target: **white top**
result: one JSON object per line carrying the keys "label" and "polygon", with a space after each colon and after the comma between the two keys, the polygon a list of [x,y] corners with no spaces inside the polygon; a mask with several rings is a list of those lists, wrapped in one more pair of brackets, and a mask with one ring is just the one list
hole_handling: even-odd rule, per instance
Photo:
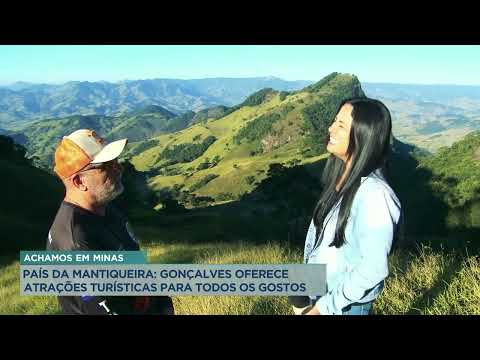
{"label": "white top", "polygon": [[325,218],[323,239],[313,248],[316,236],[316,230],[312,220],[306,238],[304,256],[304,263],[321,263],[327,265],[327,294],[316,299],[316,305],[321,314],[342,314],[342,309],[352,304],[369,302],[377,298],[383,287],[383,281],[388,275],[388,257],[397,225],[399,221],[401,210],[401,204],[394,192],[383,178],[379,169],[366,177],[361,177],[361,183],[353,200],[349,218],[345,230],[345,243],[338,249],[334,246],[328,246],[333,242],[339,209],[338,203]]}

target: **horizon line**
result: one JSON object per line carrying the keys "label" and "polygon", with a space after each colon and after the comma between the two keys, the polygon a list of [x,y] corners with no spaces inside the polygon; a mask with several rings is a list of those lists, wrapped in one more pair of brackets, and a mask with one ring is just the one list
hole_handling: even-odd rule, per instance
{"label": "horizon line", "polygon": [[[14,82],[6,83],[0,82],[0,87],[9,87],[21,83],[32,85],[42,85],[59,86],[71,83],[106,83],[115,85],[125,82],[145,81],[164,80],[194,81],[203,80],[226,79],[240,80],[243,79],[275,79],[287,82],[309,82],[316,83],[324,78],[317,80],[305,79],[287,80],[277,76],[260,76],[238,77],[219,76],[217,77],[189,78],[162,78],[164,77],[153,78],[123,79],[114,81],[102,80],[70,80],[62,82],[35,82],[20,80]],[[479,87],[480,84],[469,84],[447,83],[415,83],[409,82],[405,83],[401,82],[393,82],[389,81],[385,82],[381,81],[363,81],[359,80],[361,84],[397,85],[410,86],[408,85],[419,86],[452,86],[475,87]]]}

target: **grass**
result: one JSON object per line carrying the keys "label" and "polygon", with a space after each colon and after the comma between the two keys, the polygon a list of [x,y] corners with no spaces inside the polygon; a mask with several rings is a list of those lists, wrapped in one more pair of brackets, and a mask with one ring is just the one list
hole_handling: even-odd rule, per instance
{"label": "grass", "polygon": [[12,261],[7,258],[0,258],[0,314],[15,314],[34,315],[43,314],[47,315],[60,313],[60,309],[57,302],[56,298],[51,296],[20,296],[20,285],[19,276],[20,266],[18,261]]}
{"label": "grass", "polygon": [[435,251],[428,247],[422,246],[417,253],[407,253],[399,251],[392,256],[390,262],[391,275],[386,283],[385,289],[375,304],[374,311],[378,314],[401,314],[442,315],[453,314],[457,315],[480,314],[480,262],[478,257],[472,256],[465,257],[451,252]]}
{"label": "grass", "polygon": [[[287,263],[297,263],[301,261],[301,254],[286,249],[274,244],[255,246],[242,243],[231,244],[221,243],[212,243],[200,245],[171,245],[167,247],[147,247],[151,262],[159,262],[213,264],[224,264],[255,263],[264,264]],[[286,297],[280,297],[270,296],[266,297],[256,296],[185,296],[177,297],[173,296],[173,300],[176,313],[184,315],[193,315],[197,314],[208,315],[237,315],[260,314],[292,314]]]}
{"label": "grass", "polygon": [[[284,263],[297,263],[301,261],[301,254],[283,248],[278,245],[272,244],[257,246],[248,245],[243,243],[230,244],[222,243],[208,243],[210,244],[191,245],[187,244],[149,245],[142,247],[147,251],[150,262],[159,263],[187,263],[210,264],[259,263],[267,264]],[[174,296],[173,299],[176,313],[181,315],[204,314],[220,314],[229,315],[252,314],[287,314],[291,313],[286,297],[266,297],[254,296],[250,297],[238,296]],[[60,310],[55,297],[45,296],[19,296],[19,265],[18,261],[9,262],[4,260],[0,273],[0,314],[58,314]]]}
{"label": "grass", "polygon": [[[435,251],[423,245],[417,252],[396,251],[390,258],[390,274],[383,292],[374,304],[374,313],[387,315],[394,314],[443,315],[448,314],[480,314],[480,259],[474,256],[462,256],[453,252]],[[186,263],[211,264],[262,263],[266,264],[285,263],[301,263],[302,254],[300,249],[293,250],[271,243],[256,245],[239,242],[234,243],[212,242],[201,244],[175,243],[151,243],[142,247],[147,250],[150,263]],[[249,314],[273,314],[288,315],[292,313],[285,297],[235,296],[174,296],[173,300],[177,314],[183,315],[198,314],[244,315]],[[19,297],[19,261],[10,261],[5,258],[0,258],[0,314],[58,314],[59,310],[55,297]],[[154,228],[142,233],[143,238],[155,236]]]}

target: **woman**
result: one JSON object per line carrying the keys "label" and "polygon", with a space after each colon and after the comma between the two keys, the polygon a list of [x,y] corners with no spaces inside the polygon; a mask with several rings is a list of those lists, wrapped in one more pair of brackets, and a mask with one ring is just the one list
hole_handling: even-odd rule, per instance
{"label": "woman", "polygon": [[327,150],[331,155],[327,162],[322,176],[323,190],[319,201],[315,208],[306,239],[304,255],[304,263],[323,263],[327,265],[327,293],[321,297],[311,298],[311,306],[306,307],[302,313],[310,315],[327,314],[368,314],[374,301],[382,291],[384,279],[388,276],[388,257],[401,212],[400,202],[386,180],[386,168],[391,136],[391,118],[388,109],[379,101],[366,98],[355,98],[344,101],[340,106],[334,121],[329,128]]}

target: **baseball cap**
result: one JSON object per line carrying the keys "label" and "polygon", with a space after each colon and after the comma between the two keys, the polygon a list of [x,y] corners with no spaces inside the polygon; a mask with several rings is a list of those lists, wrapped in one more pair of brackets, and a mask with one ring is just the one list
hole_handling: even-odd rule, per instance
{"label": "baseball cap", "polygon": [[64,137],[58,145],[54,154],[55,162],[54,171],[62,180],[76,173],[90,164],[104,163],[118,158],[126,146],[128,139],[122,139],[107,144],[104,139],[97,135],[94,131],[86,129],[81,129],[75,131],[69,135]]}

